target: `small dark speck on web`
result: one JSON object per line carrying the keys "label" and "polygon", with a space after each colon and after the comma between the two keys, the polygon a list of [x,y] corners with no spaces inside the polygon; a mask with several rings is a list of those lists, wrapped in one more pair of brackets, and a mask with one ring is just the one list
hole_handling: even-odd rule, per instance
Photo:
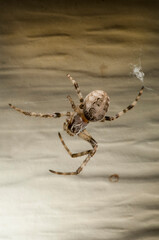
{"label": "small dark speck on web", "polygon": [[119,175],[118,174],[114,174],[110,176],[109,177],[109,181],[112,182],[118,182],[119,180]]}

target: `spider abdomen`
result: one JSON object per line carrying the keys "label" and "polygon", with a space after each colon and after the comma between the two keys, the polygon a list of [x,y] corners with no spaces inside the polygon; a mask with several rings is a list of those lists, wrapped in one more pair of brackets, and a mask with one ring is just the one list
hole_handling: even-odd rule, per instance
{"label": "spider abdomen", "polygon": [[107,94],[107,93],[101,90],[96,90],[94,91],[93,91],[86,96],[84,100],[84,105],[83,112],[87,120],[88,119],[90,121],[99,121],[103,119],[108,109],[109,105],[110,99]]}

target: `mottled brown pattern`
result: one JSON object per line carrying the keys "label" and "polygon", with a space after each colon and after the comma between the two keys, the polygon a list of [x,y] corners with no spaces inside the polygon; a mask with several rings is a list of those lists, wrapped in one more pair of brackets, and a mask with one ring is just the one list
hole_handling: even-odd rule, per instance
{"label": "mottled brown pattern", "polygon": [[107,93],[101,90],[95,90],[87,95],[84,100],[84,105],[83,112],[85,116],[88,120],[93,122],[98,121],[102,121],[100,120],[104,119],[104,118],[109,106],[110,99],[107,94]]}

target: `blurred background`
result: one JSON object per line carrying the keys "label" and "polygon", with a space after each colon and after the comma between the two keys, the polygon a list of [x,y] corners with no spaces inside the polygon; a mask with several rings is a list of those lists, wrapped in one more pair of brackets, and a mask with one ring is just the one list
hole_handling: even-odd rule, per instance
{"label": "blurred background", "polygon": [[[158,224],[159,220],[158,210],[159,204],[158,184],[159,156],[159,120],[158,113],[159,91],[158,76],[159,78],[158,61],[159,6],[158,1],[93,0],[83,1],[19,0],[6,1],[0,0],[0,172],[0,240],[8,239],[17,240],[117,240],[157,240],[159,236]],[[101,89],[107,92],[110,98],[110,104],[108,115],[112,116],[126,107],[135,99],[143,83],[132,74],[134,66],[141,67],[145,74],[144,83],[146,88],[139,102],[135,108],[114,122],[92,123],[88,126],[88,130],[98,143],[98,151],[79,176],[61,176],[52,174],[47,170],[52,169],[58,171],[75,171],[85,158],[71,159],[61,144],[56,132],[60,131],[66,143],[73,153],[90,149],[90,145],[77,137],[72,138],[63,131],[63,123],[66,118],[54,119],[44,119],[25,116],[9,108],[8,102],[27,111],[32,111],[44,113],[71,111],[70,105],[66,97],[70,94],[77,104],[78,99],[71,83],[66,76],[67,72],[76,79],[84,96],[96,89]],[[110,182],[108,177],[113,174],[119,174],[119,182]]]}

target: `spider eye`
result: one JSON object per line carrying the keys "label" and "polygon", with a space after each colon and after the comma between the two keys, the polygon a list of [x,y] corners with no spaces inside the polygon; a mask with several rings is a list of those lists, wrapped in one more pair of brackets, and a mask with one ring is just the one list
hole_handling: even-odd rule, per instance
{"label": "spider eye", "polygon": [[99,121],[103,119],[108,109],[109,105],[109,100],[110,100],[106,92],[105,92],[101,90],[96,90],[87,95],[85,99],[84,98],[84,103],[83,112],[86,118],[90,121]]}

